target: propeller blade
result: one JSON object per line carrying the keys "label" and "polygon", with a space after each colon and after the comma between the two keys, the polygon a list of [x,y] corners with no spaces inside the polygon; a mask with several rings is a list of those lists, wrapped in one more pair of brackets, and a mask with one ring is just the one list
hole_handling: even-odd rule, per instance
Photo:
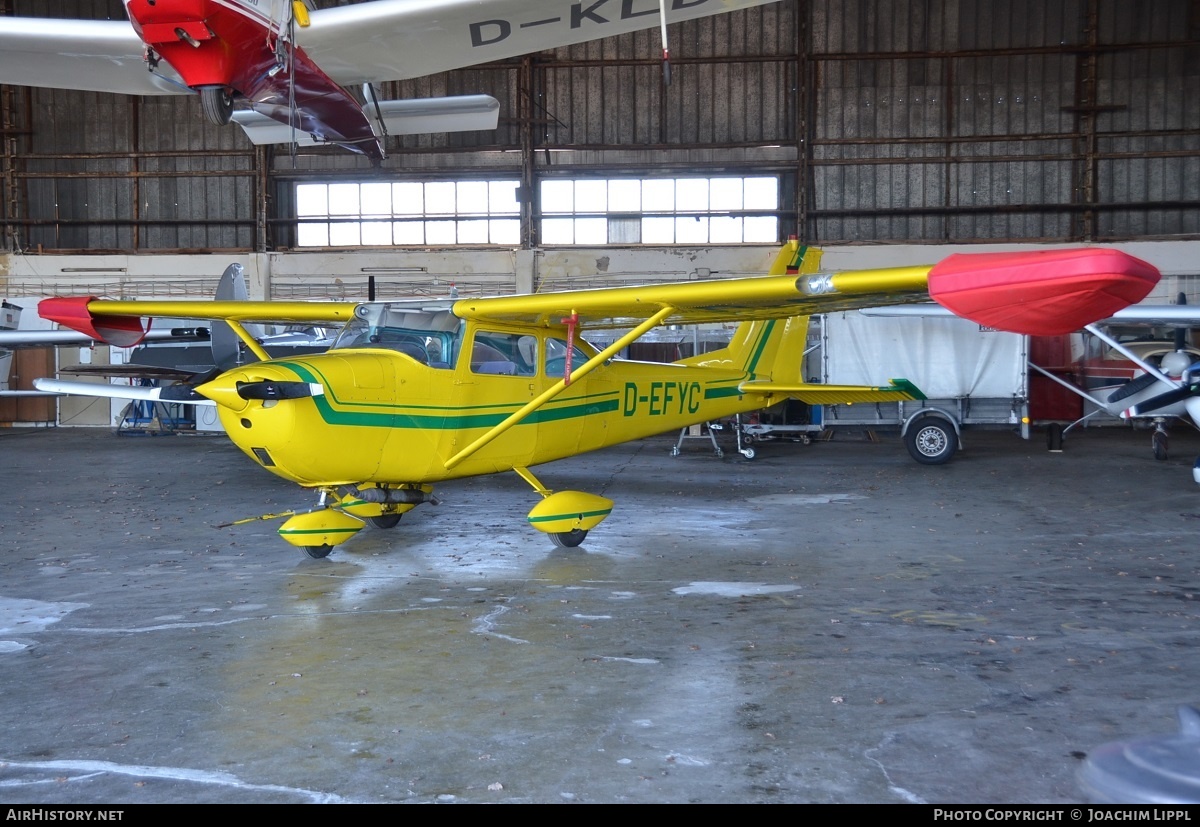
{"label": "propeller blade", "polygon": [[37,390],[56,393],[114,399],[128,399],[155,402],[171,402],[204,406],[215,405],[213,401],[191,392],[191,385],[175,385],[163,387],[120,385],[39,378],[34,380],[34,386]]}
{"label": "propeller blade", "polygon": [[1184,400],[1196,394],[1190,386],[1182,386],[1149,399],[1135,405],[1129,409],[1131,414],[1137,416],[1148,414],[1160,409]]}

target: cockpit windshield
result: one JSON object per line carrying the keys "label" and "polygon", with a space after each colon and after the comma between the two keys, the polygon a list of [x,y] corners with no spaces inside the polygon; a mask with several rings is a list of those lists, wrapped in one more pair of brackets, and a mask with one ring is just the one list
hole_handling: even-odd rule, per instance
{"label": "cockpit windshield", "polygon": [[362,304],[356,309],[355,318],[345,325],[331,349],[358,348],[384,348],[403,353],[422,363],[437,368],[453,368],[457,359],[462,337],[462,321],[451,313],[448,307],[422,307],[399,303],[389,304]]}

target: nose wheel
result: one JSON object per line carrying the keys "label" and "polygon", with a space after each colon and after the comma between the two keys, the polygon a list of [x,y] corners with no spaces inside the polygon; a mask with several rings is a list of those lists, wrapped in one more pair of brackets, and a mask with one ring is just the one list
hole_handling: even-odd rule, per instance
{"label": "nose wheel", "polygon": [[327,557],[333,549],[333,545],[324,544],[315,546],[300,546],[301,550],[310,558],[315,559],[323,559]]}
{"label": "nose wheel", "polygon": [[553,533],[549,535],[551,540],[555,546],[565,548],[575,548],[582,544],[588,533],[586,530],[575,529],[567,532]]}
{"label": "nose wheel", "polygon": [[368,517],[367,520],[372,526],[378,529],[389,529],[393,528],[401,521],[402,514],[383,514],[379,516]]}

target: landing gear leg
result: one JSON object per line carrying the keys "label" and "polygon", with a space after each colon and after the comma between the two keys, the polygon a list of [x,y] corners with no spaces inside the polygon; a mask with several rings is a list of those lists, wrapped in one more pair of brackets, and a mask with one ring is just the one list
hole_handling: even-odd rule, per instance
{"label": "landing gear leg", "polygon": [[1155,429],[1152,435],[1152,448],[1155,459],[1161,461],[1168,459],[1168,434],[1162,422],[1160,420],[1156,425]]}

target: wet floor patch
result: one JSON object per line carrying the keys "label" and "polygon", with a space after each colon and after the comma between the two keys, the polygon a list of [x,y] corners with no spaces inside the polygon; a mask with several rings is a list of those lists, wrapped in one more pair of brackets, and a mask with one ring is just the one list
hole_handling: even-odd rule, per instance
{"label": "wet floor patch", "polygon": [[846,493],[823,493],[811,494],[788,493],[784,494],[771,494],[747,498],[747,502],[758,505],[813,505],[842,503],[865,499],[862,495]]}
{"label": "wet floor patch", "polygon": [[[37,633],[58,622],[64,617],[74,611],[89,607],[87,603],[49,602],[17,598],[0,597],[0,635],[17,635]],[[27,647],[27,643],[11,641],[0,641],[0,653],[21,651]]]}
{"label": "wet floor patch", "polygon": [[741,597],[792,592],[799,590],[799,586],[789,585],[773,585],[762,583],[747,583],[707,581],[703,582],[695,582],[673,589],[673,593],[681,595],[690,595],[705,594],[726,597]]}

